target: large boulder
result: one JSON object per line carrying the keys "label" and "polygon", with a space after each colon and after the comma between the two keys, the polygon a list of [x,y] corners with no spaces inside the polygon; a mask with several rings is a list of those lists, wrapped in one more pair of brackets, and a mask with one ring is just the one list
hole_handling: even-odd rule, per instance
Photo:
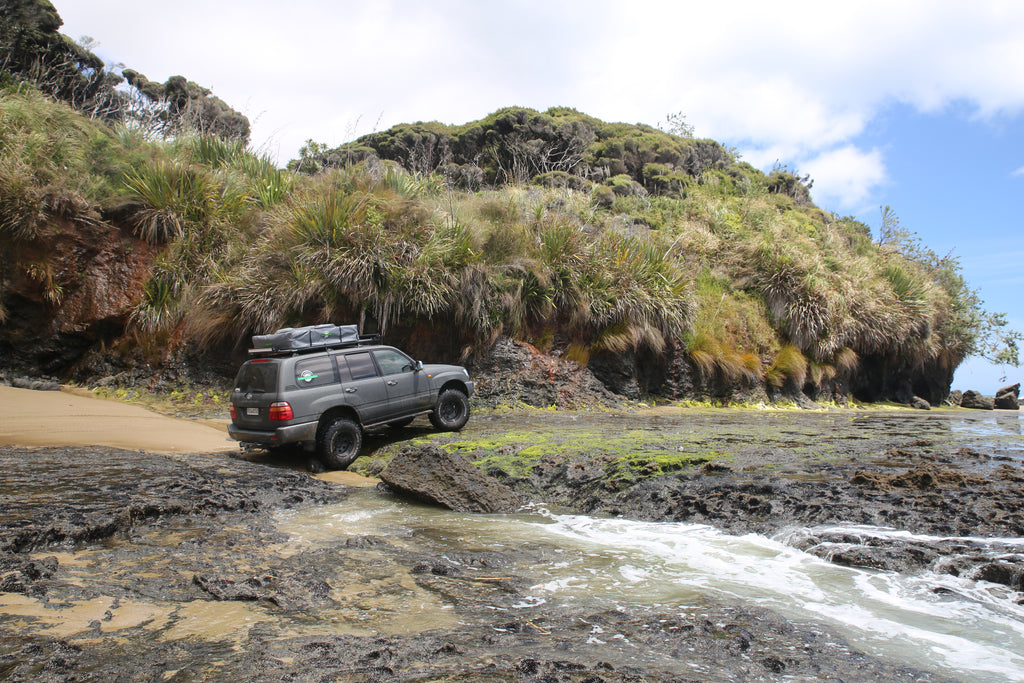
{"label": "large boulder", "polygon": [[1019,399],[1012,395],[1002,395],[994,398],[994,408],[1002,410],[1019,410]]}
{"label": "large boulder", "polygon": [[1019,410],[1019,402],[1020,384],[1019,383],[1002,388],[997,391],[994,401],[994,407],[997,409],[1012,410]]}
{"label": "large boulder", "polygon": [[930,410],[931,406],[928,401],[918,396],[913,396],[910,402],[910,406],[916,409],[925,410]]}
{"label": "large boulder", "polygon": [[409,447],[398,453],[378,477],[393,491],[462,512],[490,513],[515,511],[526,502],[524,498],[507,486],[486,475],[463,456],[447,452],[435,446]]}
{"label": "large boulder", "polygon": [[966,408],[984,410],[994,410],[994,399],[991,397],[985,397],[979,392],[972,390],[967,390],[963,395],[961,403],[961,407]]}

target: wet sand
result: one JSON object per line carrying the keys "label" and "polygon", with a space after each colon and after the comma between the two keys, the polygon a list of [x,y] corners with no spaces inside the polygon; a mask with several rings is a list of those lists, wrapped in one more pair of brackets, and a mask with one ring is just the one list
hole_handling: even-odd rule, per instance
{"label": "wet sand", "polygon": [[221,425],[204,424],[160,415],[140,407],[92,396],[85,392],[65,389],[60,391],[36,391],[0,385],[0,445],[36,447],[41,446],[101,446],[113,448],[138,449],[162,453],[198,452],[204,453],[238,451],[238,445],[226,434],[227,420]]}

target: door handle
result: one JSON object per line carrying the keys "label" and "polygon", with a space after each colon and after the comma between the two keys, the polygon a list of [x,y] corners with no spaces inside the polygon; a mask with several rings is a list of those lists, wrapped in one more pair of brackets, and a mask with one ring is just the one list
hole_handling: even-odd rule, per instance
{"label": "door handle", "polygon": [[396,386],[398,382],[394,381],[387,381],[387,385],[390,386]]}
{"label": "door handle", "polygon": [[346,393],[354,393],[358,390],[355,388],[347,388],[345,389]]}

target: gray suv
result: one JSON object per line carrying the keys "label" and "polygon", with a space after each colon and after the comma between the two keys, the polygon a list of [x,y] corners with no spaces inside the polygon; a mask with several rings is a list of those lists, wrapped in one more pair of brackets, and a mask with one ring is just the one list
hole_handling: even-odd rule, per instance
{"label": "gray suv", "polygon": [[426,414],[438,430],[459,431],[469,419],[469,399],[475,387],[464,367],[449,365],[425,365],[393,347],[359,341],[354,344],[300,351],[250,351],[257,356],[243,364],[238,372],[231,398],[231,423],[228,429],[230,436],[243,443],[270,448],[298,444],[315,451],[326,468],[345,469],[360,453],[364,429],[384,425],[402,428],[419,415]]}

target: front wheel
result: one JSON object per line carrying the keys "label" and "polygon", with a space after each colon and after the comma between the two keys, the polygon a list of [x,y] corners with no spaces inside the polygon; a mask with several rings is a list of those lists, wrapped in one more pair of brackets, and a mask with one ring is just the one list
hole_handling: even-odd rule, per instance
{"label": "front wheel", "polygon": [[434,427],[443,431],[458,431],[465,425],[469,418],[469,406],[467,396],[456,389],[449,389],[442,392],[437,401],[434,411],[430,414],[429,418]]}
{"label": "front wheel", "polygon": [[333,470],[344,470],[358,457],[362,444],[362,431],[358,424],[348,418],[343,417],[335,420],[326,428],[318,441],[318,455],[320,460],[326,468]]}

